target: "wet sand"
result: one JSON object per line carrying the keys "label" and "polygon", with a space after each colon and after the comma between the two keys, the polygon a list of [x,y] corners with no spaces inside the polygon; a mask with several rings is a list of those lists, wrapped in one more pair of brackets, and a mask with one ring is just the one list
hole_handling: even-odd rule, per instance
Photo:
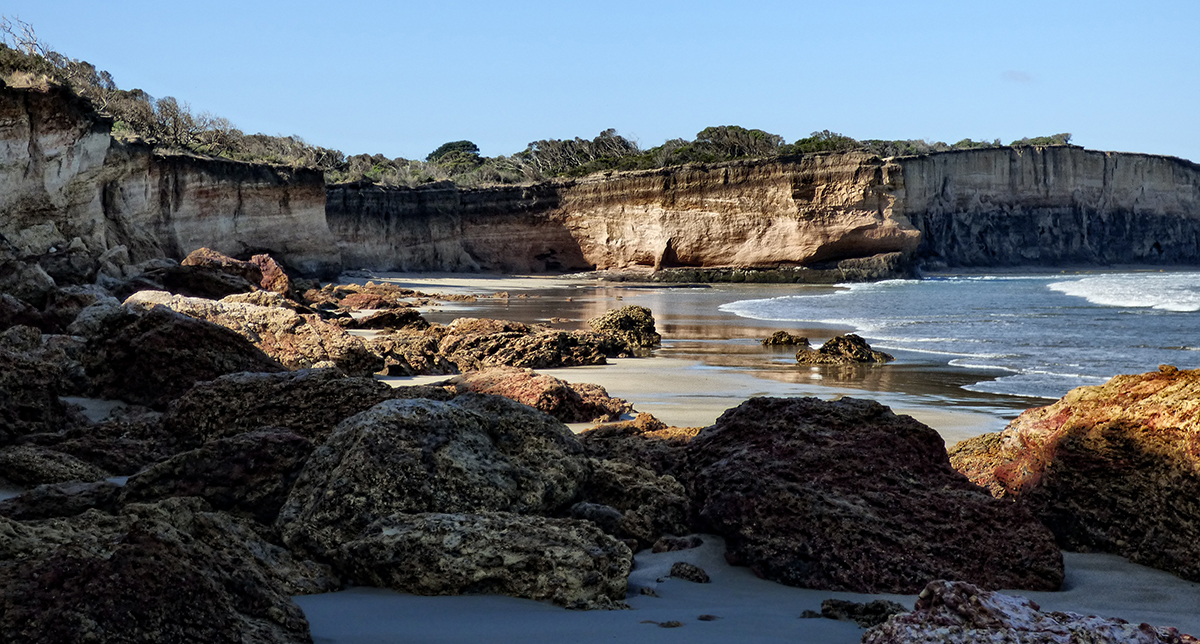
{"label": "wet sand", "polygon": [[[610,394],[630,401],[638,411],[650,412],[668,424],[683,426],[708,426],[725,410],[752,396],[814,396],[827,399],[846,395],[876,399],[937,429],[949,445],[965,438],[1000,429],[1023,410],[1050,401],[971,392],[960,387],[998,375],[992,371],[949,366],[947,356],[895,351],[896,362],[884,365],[810,367],[795,364],[793,347],[762,347],[760,340],[781,329],[810,338],[814,346],[835,335],[853,331],[850,327],[807,325],[806,329],[788,323],[745,319],[719,310],[720,305],[741,300],[830,291],[830,286],[747,284],[718,284],[701,287],[608,283],[566,278],[505,278],[489,276],[477,280],[459,275],[427,275],[383,274],[374,279],[424,291],[487,295],[500,291],[508,292],[508,298],[481,297],[477,302],[448,302],[423,311],[429,321],[445,323],[462,316],[497,318],[544,324],[563,329],[587,329],[586,321],[616,307],[634,303],[652,309],[664,343],[646,358],[610,360],[610,365],[540,370],[570,382],[590,382],[604,386]],[[431,382],[438,378],[422,378],[411,382]]]}

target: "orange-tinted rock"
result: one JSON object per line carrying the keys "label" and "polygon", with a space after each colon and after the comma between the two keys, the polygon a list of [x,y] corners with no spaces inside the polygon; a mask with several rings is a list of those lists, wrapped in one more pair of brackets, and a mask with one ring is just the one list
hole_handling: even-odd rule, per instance
{"label": "orange-tinted rock", "polygon": [[450,381],[460,392],[471,392],[498,395],[530,406],[547,413],[564,422],[614,421],[633,408],[627,401],[610,397],[603,387],[586,383],[572,384],[549,375],[537,374],[531,370],[506,367],[497,367],[469,373],[455,378]]}
{"label": "orange-tinted rock", "polygon": [[280,265],[269,254],[259,254],[251,257],[250,262],[260,269],[261,278],[258,284],[262,289],[288,296],[292,296],[292,286],[289,277]]}
{"label": "orange-tinted rock", "polygon": [[1064,549],[1096,550],[1120,554],[1138,563],[1166,570],[1188,579],[1200,581],[1200,543],[1195,536],[1200,528],[1200,370],[1180,370],[1166,365],[1157,372],[1118,376],[1101,386],[1077,388],[1052,405],[1026,411],[1001,432],[962,441],[950,451],[954,467],[999,497],[1015,500],[1016,504],[1029,509],[1052,529]]}
{"label": "orange-tinted rock", "polygon": [[727,412],[686,446],[688,481],[701,529],[726,536],[729,561],[749,566],[763,577],[790,585],[857,592],[915,593],[931,579],[960,579],[991,588],[1056,590],[1063,581],[1063,560],[1050,532],[1026,511],[988,495],[952,468],[937,431],[872,401],[846,398],[831,403],[812,398],[754,398]]}

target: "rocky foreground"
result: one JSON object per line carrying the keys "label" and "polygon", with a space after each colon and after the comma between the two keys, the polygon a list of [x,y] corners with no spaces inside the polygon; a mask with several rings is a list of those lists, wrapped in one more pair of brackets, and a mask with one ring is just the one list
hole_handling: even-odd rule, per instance
{"label": "rocky foreground", "polygon": [[[757,398],[727,412],[710,428],[672,428],[645,414],[574,435],[563,422],[621,419],[634,410],[600,389],[536,374],[537,367],[603,363],[609,356],[642,354],[659,342],[650,311],[633,306],[611,311],[577,332],[507,321],[464,318],[444,326],[427,323],[414,307],[441,297],[377,284],[325,286],[293,280],[267,255],[245,262],[199,250],[185,262],[114,266],[97,282],[74,284],[14,260],[5,275],[35,276],[0,296],[0,483],[27,491],[0,504],[0,630],[4,642],[311,642],[307,623],[291,596],[364,585],[420,594],[498,593],[582,609],[622,609],[635,550],[693,548],[695,531],[725,536],[729,560],[782,583],[823,589],[911,593],[940,578],[984,589],[1056,589],[1064,579],[1059,545],[1099,547],[1145,533],[1134,552],[1178,561],[1192,551],[1163,532],[1189,529],[1190,438],[1196,412],[1192,372],[1168,372],[1121,381],[1095,396],[1074,393],[1054,408],[1031,411],[1007,431],[1022,436],[955,450],[954,463],[988,488],[977,487],[955,469],[936,431],[871,401]],[[1072,432],[1092,436],[1117,465],[1078,470],[1067,480],[1091,482],[1053,488],[1059,504],[1025,502],[1026,493],[1056,479],[1043,467],[1071,454]],[[1180,519],[1149,518],[1125,528],[1112,512],[1065,523],[1061,507],[1083,508],[1096,497],[1122,494],[1164,499],[1154,512],[1181,511]],[[371,377],[378,373],[437,373],[455,376],[437,385],[393,388]],[[1140,474],[1152,451],[1176,468]],[[682,568],[676,576],[703,583],[707,574]],[[72,396],[107,401],[81,409]]]}

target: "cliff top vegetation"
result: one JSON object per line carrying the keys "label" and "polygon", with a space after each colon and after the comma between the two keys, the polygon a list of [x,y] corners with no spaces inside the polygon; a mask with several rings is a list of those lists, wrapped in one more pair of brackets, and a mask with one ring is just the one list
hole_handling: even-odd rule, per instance
{"label": "cliff top vegetation", "polygon": [[[465,140],[444,143],[422,161],[365,154],[347,156],[341,151],[309,144],[300,137],[244,133],[225,118],[206,112],[194,112],[188,104],[170,96],[155,98],[141,89],[121,90],[110,74],[89,63],[60,54],[39,40],[31,24],[0,16],[0,78],[10,86],[29,87],[51,84],[62,86],[89,100],[98,113],[113,119],[113,135],[121,139],[148,143],[165,152],[184,152],[243,161],[313,168],[324,171],[327,183],[364,182],[393,186],[413,186],[448,180],[465,187],[534,182],[557,177],[577,177],[601,171],[643,170],[693,163],[707,163],[812,153],[859,150],[885,157],[1003,146],[999,138],[990,142],[965,139],[952,144],[919,140],[860,140],[828,130],[815,131],[810,136],[788,143],[780,135],[734,125],[711,126],[699,131],[694,140],[673,139],[647,150],[609,128],[591,139],[547,139],[530,142],[525,150],[509,155],[482,157],[476,144]],[[1016,140],[1008,145],[1069,145],[1070,133]]]}

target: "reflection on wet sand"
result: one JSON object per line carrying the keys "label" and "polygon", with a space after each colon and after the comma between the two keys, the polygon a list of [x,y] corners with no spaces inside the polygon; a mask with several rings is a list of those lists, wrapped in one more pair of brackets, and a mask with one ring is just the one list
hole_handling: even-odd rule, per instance
{"label": "reflection on wet sand", "polygon": [[1010,418],[1025,409],[1046,404],[1046,400],[970,392],[961,387],[995,376],[995,372],[949,366],[944,356],[898,351],[896,362],[885,365],[799,365],[794,360],[794,347],[765,347],[759,342],[779,329],[810,338],[814,345],[854,329],[835,325],[802,327],[793,322],[745,319],[719,310],[720,305],[734,301],[796,294],[801,287],[789,285],[715,285],[711,288],[680,289],[574,284],[556,288],[522,291],[528,297],[482,298],[467,309],[437,310],[425,314],[430,321],[445,323],[459,316],[490,317],[545,324],[564,329],[587,329],[586,321],[611,309],[632,303],[652,309],[664,341],[655,356],[698,362],[709,367],[732,370],[779,383],[913,396],[915,404],[951,407]]}

